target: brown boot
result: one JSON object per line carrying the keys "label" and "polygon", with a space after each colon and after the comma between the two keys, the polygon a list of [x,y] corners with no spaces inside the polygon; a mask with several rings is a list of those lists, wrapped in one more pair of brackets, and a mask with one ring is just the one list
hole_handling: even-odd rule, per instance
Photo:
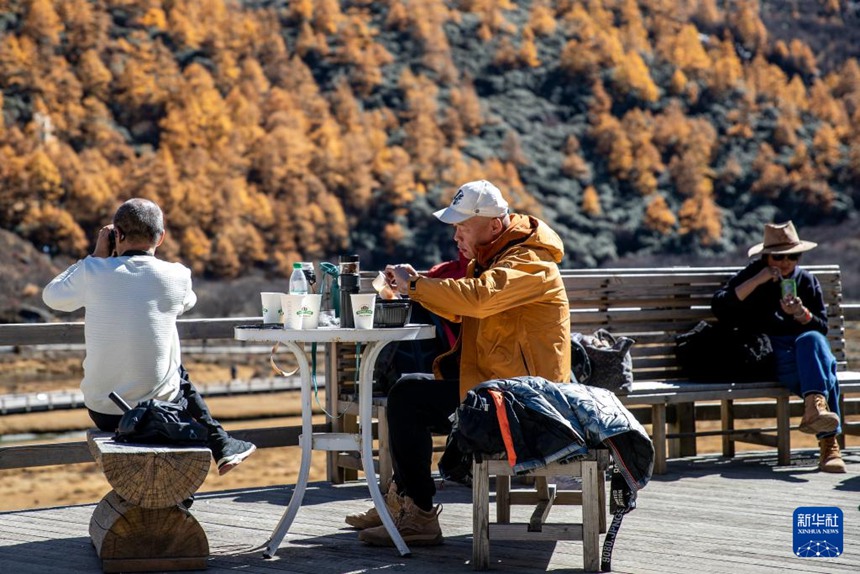
{"label": "brown boot", "polygon": [[804,399],[805,405],[804,413],[800,423],[799,430],[804,433],[813,434],[832,432],[835,431],[839,424],[839,417],[834,413],[829,412],[826,400],[822,394],[816,393],[811,393],[806,395]]}
{"label": "brown boot", "polygon": [[[395,517],[395,525],[407,546],[427,546],[443,544],[443,537],[439,523],[438,516],[441,512],[441,506],[437,505],[429,511],[425,511],[416,506],[409,496],[403,498],[403,508],[399,515]],[[395,546],[385,527],[382,525],[377,527],[365,529],[359,533],[359,540],[373,546]]]}
{"label": "brown boot", "polygon": [[[374,506],[365,512],[349,514],[345,517],[345,522],[349,525],[360,530],[376,527],[382,525],[382,520],[378,512]],[[398,494],[396,484],[392,482],[387,493],[384,496],[385,503],[393,519],[396,520],[401,510],[403,502],[403,498]]]}
{"label": "brown boot", "polygon": [[835,435],[819,440],[820,453],[819,468],[822,472],[835,473],[846,473],[846,466],[841,456],[839,446]]}

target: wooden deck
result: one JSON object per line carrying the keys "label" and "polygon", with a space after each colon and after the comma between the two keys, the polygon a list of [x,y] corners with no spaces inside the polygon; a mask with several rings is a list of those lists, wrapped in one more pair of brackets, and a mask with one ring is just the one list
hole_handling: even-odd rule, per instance
{"label": "wooden deck", "polygon": [[[613,554],[613,572],[669,574],[860,573],[860,448],[853,447],[844,452],[849,474],[829,475],[814,471],[817,453],[810,450],[792,452],[792,466],[777,467],[775,452],[742,454],[731,461],[712,456],[670,461],[667,474],[655,478],[639,495],[638,508],[625,518]],[[329,573],[390,572],[434,573],[471,572],[471,489],[447,483],[436,499],[444,505],[441,521],[446,537],[445,546],[413,549],[412,557],[401,558],[392,550],[363,546],[341,520],[346,513],[368,507],[367,489],[361,482],[338,486],[322,483],[311,483],[293,529],[274,560],[263,560],[261,548],[286,505],[293,487],[234,490],[199,495],[192,509],[208,534],[211,551],[208,573],[271,573],[281,572],[321,574]],[[100,573],[100,566],[86,532],[94,504],[67,507],[0,513],[0,571],[18,574]],[[844,512],[844,554],[836,559],[799,559],[792,554],[792,513],[797,506],[837,506]],[[491,569],[496,572],[583,571],[580,543],[541,543],[491,542]],[[553,512],[578,511],[558,508]]]}

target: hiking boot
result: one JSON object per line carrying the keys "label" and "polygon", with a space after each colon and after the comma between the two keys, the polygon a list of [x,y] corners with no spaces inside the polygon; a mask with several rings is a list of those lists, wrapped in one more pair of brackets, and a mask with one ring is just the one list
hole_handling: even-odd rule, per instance
{"label": "hiking boot", "polygon": [[[356,529],[362,530],[383,525],[380,515],[375,507],[372,507],[365,512],[346,515],[345,522]],[[387,493],[384,496],[386,506],[393,519],[397,518],[401,510],[403,502],[402,497],[398,494],[396,484],[392,482]]]}
{"label": "hiking boot", "polygon": [[[395,519],[395,525],[407,546],[429,546],[442,544],[443,538],[438,518],[442,510],[441,505],[437,505],[429,511],[425,511],[417,507],[410,497],[403,497],[403,503],[401,511]],[[395,546],[384,525],[366,529],[359,532],[359,540],[373,546]]]}
{"label": "hiking boot", "polygon": [[846,473],[846,467],[841,455],[836,436],[819,439],[820,454],[819,463],[819,470],[823,472],[834,473]]}
{"label": "hiking boot", "polygon": [[256,450],[256,446],[249,442],[243,441],[233,438],[227,438],[219,457],[217,457],[217,467],[220,475],[222,476],[237,466]]}
{"label": "hiking boot", "polygon": [[839,424],[839,418],[835,413],[829,412],[826,400],[822,394],[816,393],[811,393],[804,396],[805,408],[804,413],[799,426],[799,431],[810,434],[815,434],[831,432],[835,431]]}

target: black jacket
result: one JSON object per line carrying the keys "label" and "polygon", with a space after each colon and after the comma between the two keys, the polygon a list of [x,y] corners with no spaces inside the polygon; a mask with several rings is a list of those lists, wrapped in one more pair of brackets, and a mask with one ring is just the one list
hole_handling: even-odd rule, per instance
{"label": "black jacket", "polygon": [[500,427],[492,392],[501,394],[510,431],[510,440],[516,459],[513,469],[515,473],[524,473],[556,461],[564,462],[583,455],[590,448],[607,447],[612,450],[618,468],[634,493],[650,480],[653,469],[654,449],[650,438],[641,425],[620,402],[614,393],[605,389],[574,383],[557,384],[538,377],[525,377],[487,381],[473,388],[456,412],[452,435],[462,452],[482,454],[509,454]]}

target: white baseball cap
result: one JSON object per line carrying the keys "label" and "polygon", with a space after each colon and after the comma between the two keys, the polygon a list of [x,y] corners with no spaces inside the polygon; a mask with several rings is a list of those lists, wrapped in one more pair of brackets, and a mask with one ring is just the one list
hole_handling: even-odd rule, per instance
{"label": "white baseball cap", "polygon": [[466,183],[460,187],[448,207],[433,213],[435,217],[445,223],[451,224],[460,223],[472,217],[477,216],[495,218],[508,214],[508,204],[503,197],[499,189],[491,183],[485,180],[481,180]]}

